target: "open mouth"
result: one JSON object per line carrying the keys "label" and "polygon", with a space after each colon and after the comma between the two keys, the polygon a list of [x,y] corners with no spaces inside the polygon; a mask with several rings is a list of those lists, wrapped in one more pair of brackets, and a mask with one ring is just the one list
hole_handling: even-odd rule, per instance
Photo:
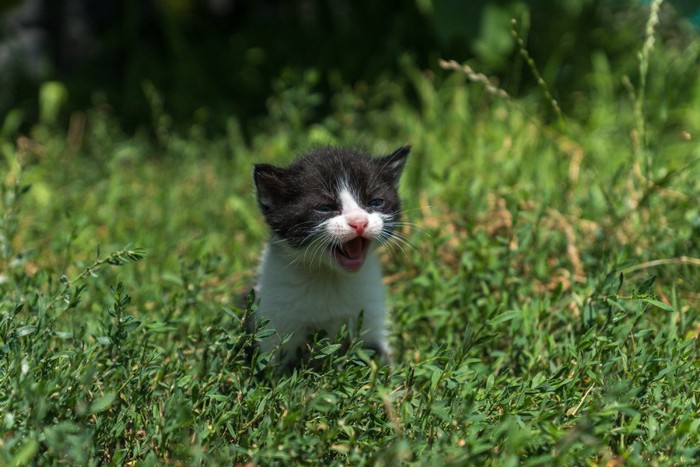
{"label": "open mouth", "polygon": [[344,269],[352,272],[360,269],[364,264],[371,241],[372,240],[361,237],[358,237],[354,239],[332,248],[332,254],[337,263]]}

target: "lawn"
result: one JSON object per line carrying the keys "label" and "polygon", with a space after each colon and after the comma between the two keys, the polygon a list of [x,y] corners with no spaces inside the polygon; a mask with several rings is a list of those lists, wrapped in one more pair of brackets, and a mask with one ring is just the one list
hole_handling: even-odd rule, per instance
{"label": "lawn", "polygon": [[[67,91],[60,82],[46,82],[39,91],[40,118],[30,130],[19,132],[19,114],[6,114],[0,135],[2,196],[0,284],[0,464],[316,464],[440,465],[445,464],[694,464],[700,456],[700,163],[700,37],[681,45],[654,36],[653,13],[646,32],[640,30],[633,74],[624,74],[602,54],[593,54],[586,88],[567,96],[564,109],[552,99],[559,93],[546,82],[524,95],[510,96],[476,69],[446,61],[429,72],[418,68],[409,57],[399,58],[408,87],[381,80],[370,87],[344,87],[329,99],[327,117],[307,125],[302,113],[317,98],[312,79],[300,79],[270,99],[264,125],[249,133],[235,116],[213,138],[199,125],[177,126],[165,111],[158,89],[143,83],[152,119],[147,129],[127,133],[108,103],[97,98],[91,108],[60,118]],[[408,243],[381,251],[391,315],[392,366],[369,359],[357,337],[347,354],[325,338],[315,343],[315,364],[287,374],[271,369],[266,355],[247,356],[246,347],[257,337],[242,326],[252,302],[248,296],[267,232],[255,202],[251,167],[258,162],[284,164],[306,149],[323,144],[360,146],[380,155],[406,143],[413,147],[402,185]],[[523,73],[539,73],[523,45]]]}

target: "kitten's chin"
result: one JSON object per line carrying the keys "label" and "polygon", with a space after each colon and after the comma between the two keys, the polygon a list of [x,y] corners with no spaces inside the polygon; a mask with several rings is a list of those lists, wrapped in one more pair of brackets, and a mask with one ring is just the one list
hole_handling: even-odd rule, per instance
{"label": "kitten's chin", "polygon": [[332,256],[336,263],[343,269],[350,272],[358,271],[364,264],[371,244],[371,240],[363,237],[358,237],[339,246],[333,247],[331,251]]}

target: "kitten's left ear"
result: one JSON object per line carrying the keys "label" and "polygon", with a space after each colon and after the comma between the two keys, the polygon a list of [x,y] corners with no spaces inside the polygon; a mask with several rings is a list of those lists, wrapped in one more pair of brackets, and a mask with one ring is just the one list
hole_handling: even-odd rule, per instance
{"label": "kitten's left ear", "polygon": [[390,176],[393,181],[394,187],[398,187],[399,181],[406,162],[407,157],[412,147],[408,145],[399,148],[389,155],[383,157],[379,160],[382,172]]}

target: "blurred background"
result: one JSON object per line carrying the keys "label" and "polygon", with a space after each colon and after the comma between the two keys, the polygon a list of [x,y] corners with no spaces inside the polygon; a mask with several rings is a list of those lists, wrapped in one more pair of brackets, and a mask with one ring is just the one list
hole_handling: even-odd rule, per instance
{"label": "blurred background", "polygon": [[[40,83],[53,81],[54,100],[61,101],[57,119],[67,119],[75,110],[107,105],[127,132],[150,126],[155,96],[175,126],[197,125],[210,135],[224,132],[227,119],[233,116],[239,121],[244,138],[263,129],[266,115],[288,111],[300,128],[320,121],[334,109],[333,96],[349,86],[362,99],[385,99],[388,106],[393,92],[409,93],[407,66],[432,74],[431,78],[440,82],[450,73],[438,68],[439,57],[474,63],[477,70],[495,78],[505,91],[519,97],[538,84],[519,56],[510,21],[514,18],[531,54],[567,114],[576,116],[592,71],[591,54],[603,52],[619,74],[633,74],[639,64],[634,50],[639,50],[648,14],[648,2],[640,0],[508,1],[414,0],[388,3],[365,0],[3,0],[0,7],[0,122],[25,130],[39,119]],[[700,29],[700,6],[696,0],[673,0],[663,5],[658,33],[663,42],[682,49]],[[296,109],[286,109],[276,105],[281,97]],[[10,111],[15,113],[10,123],[4,118]],[[380,94],[366,91],[384,87]]]}

